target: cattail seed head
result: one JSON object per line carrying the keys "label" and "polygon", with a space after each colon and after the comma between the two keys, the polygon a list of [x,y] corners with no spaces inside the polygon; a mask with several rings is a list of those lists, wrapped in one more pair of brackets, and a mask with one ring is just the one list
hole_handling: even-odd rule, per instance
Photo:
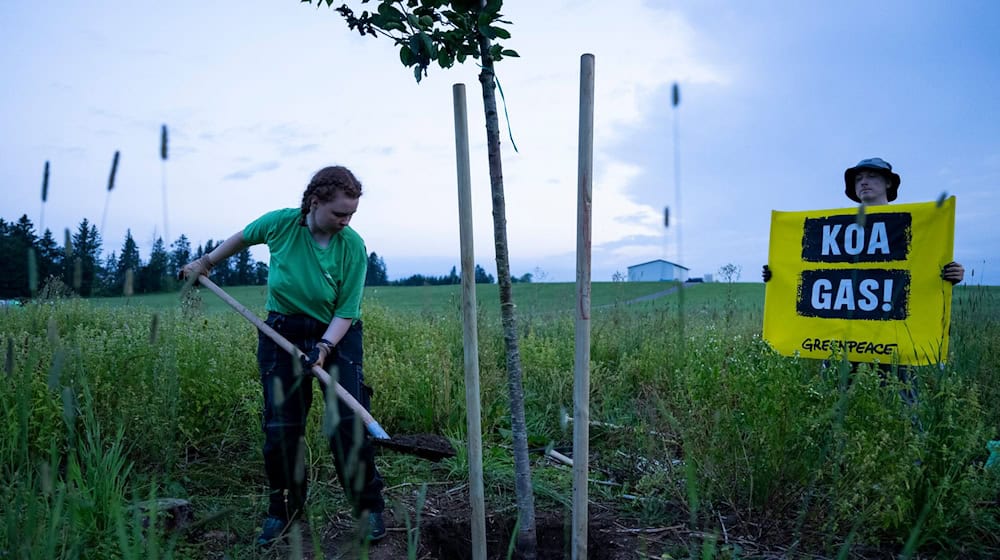
{"label": "cattail seed head", "polygon": [[168,159],[168,136],[167,127],[164,123],[161,127],[161,147],[160,151],[161,159],[165,161]]}
{"label": "cattail seed head", "polygon": [[72,257],[73,253],[72,239],[71,236],[70,231],[67,227],[65,230],[64,246],[65,250],[65,256],[68,258]]}
{"label": "cattail seed head", "polygon": [[113,190],[119,159],[120,152],[116,150],[114,155],[113,162],[109,178],[107,190],[109,192]]}
{"label": "cattail seed head", "polygon": [[44,166],[43,181],[41,196],[42,201],[44,204],[47,200],[49,177],[50,164],[49,161],[46,161]]}

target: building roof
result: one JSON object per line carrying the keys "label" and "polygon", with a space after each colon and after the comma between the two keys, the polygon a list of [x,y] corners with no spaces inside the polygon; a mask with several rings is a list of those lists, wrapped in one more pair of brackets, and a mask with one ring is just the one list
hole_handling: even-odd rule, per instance
{"label": "building roof", "polygon": [[662,263],[677,267],[686,270],[690,270],[689,268],[672,262],[661,259],[657,259],[626,267],[630,270],[639,267],[655,263]]}

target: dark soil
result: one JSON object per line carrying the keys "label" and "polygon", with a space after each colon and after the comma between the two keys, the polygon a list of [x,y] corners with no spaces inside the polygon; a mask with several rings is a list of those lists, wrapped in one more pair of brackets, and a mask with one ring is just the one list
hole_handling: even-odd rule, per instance
{"label": "dark soil", "polygon": [[[384,513],[387,534],[383,539],[362,549],[355,520],[345,513],[322,524],[316,522],[300,525],[287,540],[254,557],[270,560],[298,557],[295,550],[301,550],[303,559],[314,560],[324,559],[351,560],[361,558],[372,560],[401,560],[410,558],[411,540],[415,546],[414,558],[421,560],[472,560],[470,514],[467,485],[453,487],[433,483],[428,488],[419,516],[419,528],[410,530],[417,522],[416,502],[417,488],[411,484],[386,490],[386,500],[393,506]],[[703,542],[711,541],[719,557],[739,557],[772,560],[791,558],[833,558],[804,552],[816,548],[818,536],[801,543],[801,550],[791,552],[788,537],[794,532],[785,527],[766,527],[749,525],[732,518],[719,518],[729,530],[713,534],[689,530],[686,523],[657,527],[642,527],[637,521],[614,512],[613,504],[591,503],[588,531],[588,558],[594,560],[640,560],[700,557]],[[568,508],[555,510],[536,507],[537,559],[542,560],[571,559],[571,513]],[[513,503],[505,505],[501,514],[487,504],[486,531],[488,560],[506,559],[515,526],[516,510]],[[209,531],[198,535],[193,541],[198,543],[203,558],[229,558],[227,551],[234,544],[250,537],[219,531]],[[898,557],[898,546],[853,546],[849,557],[866,560],[888,560]],[[913,557],[920,560],[937,557],[932,553]],[[314,541],[320,544],[318,553],[312,549]],[[978,560],[985,555],[961,556]]]}
{"label": "dark soil", "polygon": [[[447,514],[429,520],[421,532],[429,553],[433,558],[448,559],[472,560],[470,517],[460,512]],[[541,512],[536,518],[537,558],[552,559],[571,558],[572,534],[572,522],[568,511],[566,516],[549,512]],[[588,526],[588,558],[596,560],[615,560],[629,558],[636,558],[634,538],[630,538],[618,530],[609,519],[592,519]],[[490,560],[507,558],[507,551],[513,537],[512,533],[515,527],[514,519],[505,519],[490,517],[487,521],[487,555]]]}
{"label": "dark soil", "polygon": [[[451,488],[430,486],[420,516],[419,532],[412,533],[417,541],[417,558],[424,560],[464,560],[472,558],[471,541],[470,510],[467,487]],[[596,508],[600,513],[592,511],[588,532],[588,558],[595,560],[618,560],[650,557],[657,558],[664,547],[661,543],[645,538],[641,530],[631,529],[600,508]],[[413,491],[408,495],[389,495],[397,505],[384,513],[388,535],[381,541],[370,546],[366,557],[372,560],[407,559],[409,549],[406,517],[413,524],[415,519]],[[537,510],[536,517],[537,554],[538,559],[555,560],[571,558],[571,512]],[[487,557],[491,560],[506,559],[515,525],[515,512],[513,508],[509,515],[486,514]],[[351,558],[364,557],[356,544],[355,528],[351,519],[334,520],[324,544],[326,558]]]}

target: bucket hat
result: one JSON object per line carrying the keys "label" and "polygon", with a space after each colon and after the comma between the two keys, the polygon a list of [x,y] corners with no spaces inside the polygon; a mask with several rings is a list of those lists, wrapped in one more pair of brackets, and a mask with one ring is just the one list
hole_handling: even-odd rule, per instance
{"label": "bucket hat", "polygon": [[887,191],[887,200],[891,202],[896,199],[898,190],[901,180],[900,176],[892,171],[892,165],[881,158],[868,158],[860,161],[856,166],[849,168],[844,172],[845,186],[845,194],[852,200],[859,203],[861,202],[855,191],[855,177],[858,171],[865,169],[875,170],[885,176],[889,184]]}

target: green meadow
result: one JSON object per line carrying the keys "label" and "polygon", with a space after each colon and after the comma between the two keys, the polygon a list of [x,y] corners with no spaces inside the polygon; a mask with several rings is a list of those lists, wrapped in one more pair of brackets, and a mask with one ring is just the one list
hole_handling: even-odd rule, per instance
{"label": "green meadow", "polygon": [[[393,312],[402,312],[436,314],[461,313],[461,288],[455,285],[436,286],[389,286],[365,287],[365,305],[386,307]],[[576,285],[569,283],[530,283],[513,285],[515,301],[521,313],[538,314],[572,312],[576,296]],[[593,284],[591,303],[593,308],[619,304],[673,289],[674,284],[610,282]],[[93,298],[89,300],[97,307],[113,308],[123,306],[145,308],[155,311],[166,311],[179,308],[180,301],[178,293],[159,293],[126,298]],[[262,315],[267,295],[266,286],[237,286],[225,288],[228,293],[250,309],[258,309]],[[478,284],[476,288],[478,305],[484,313],[493,313],[499,318],[499,297],[497,284]],[[209,314],[230,310],[229,305],[207,292],[201,302],[201,310]],[[762,302],[763,292],[759,294]]]}
{"label": "green meadow", "polygon": [[[853,373],[843,364],[777,356],[761,338],[762,284],[694,284],[655,299],[642,300],[674,285],[647,283],[596,283],[592,291],[591,406],[591,501],[635,532],[636,558],[988,558],[1000,555],[1000,468],[987,468],[987,441],[1000,439],[1000,287],[960,286],[954,292],[950,355],[947,363],[916,369],[917,403],[903,402],[901,384],[863,366]],[[0,558],[259,558],[251,543],[265,505],[266,484],[260,454],[260,392],[253,327],[207,290],[186,293],[85,300],[68,298],[0,309],[0,338],[5,358],[1,391]],[[377,457],[392,501],[424,483],[461,487],[468,478],[460,286],[367,288],[364,310],[367,382],[374,387],[373,414],[391,434],[441,433],[454,441],[458,456],[435,464],[386,451]],[[543,283],[514,285],[537,509],[565,515],[571,506],[572,472],[546,460],[545,448],[571,451],[575,286]],[[496,285],[477,285],[484,461],[488,513],[515,515],[505,362]],[[327,547],[316,528],[347,511],[323,439],[322,396],[312,411],[305,461],[313,487],[308,517],[314,532],[300,546],[318,557]],[[194,508],[194,525],[181,532],[159,531],[135,504],[164,497],[187,499]],[[227,288],[227,292],[262,316],[267,292],[258,286]]]}

